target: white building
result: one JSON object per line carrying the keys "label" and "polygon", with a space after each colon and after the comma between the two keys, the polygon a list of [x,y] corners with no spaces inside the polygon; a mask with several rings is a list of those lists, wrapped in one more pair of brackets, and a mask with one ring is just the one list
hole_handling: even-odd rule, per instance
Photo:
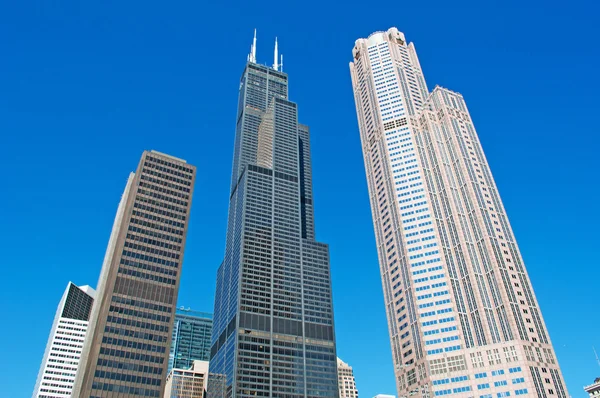
{"label": "white building", "polygon": [[74,381],[88,325],[89,316],[93,303],[95,292],[91,287],[87,286],[78,287],[70,281],[60,301],[50,333],[33,394],[32,398],[66,398],[71,396]]}
{"label": "white building", "polygon": [[379,394],[373,397],[374,398],[396,398],[394,397],[396,396],[392,395]]}
{"label": "white building", "polygon": [[358,398],[358,390],[357,390],[354,376],[352,367],[343,361],[339,358],[337,358],[338,379],[339,393],[339,398]]}
{"label": "white building", "polygon": [[207,389],[209,361],[194,360],[192,366],[188,369],[183,369],[175,368],[170,371],[167,377],[164,398],[203,398]]}
{"label": "white building", "polygon": [[424,397],[447,395],[462,397],[501,398],[515,395],[567,398],[568,394],[554,351],[518,247],[495,183],[464,100],[460,94],[438,87],[429,93],[413,43],[407,43],[403,33],[392,28],[356,41],[350,66],[375,230],[397,387],[399,397],[411,396]]}
{"label": "white building", "polygon": [[599,398],[600,396],[600,377],[599,377],[594,380],[594,383],[583,388],[589,394],[590,398]]}

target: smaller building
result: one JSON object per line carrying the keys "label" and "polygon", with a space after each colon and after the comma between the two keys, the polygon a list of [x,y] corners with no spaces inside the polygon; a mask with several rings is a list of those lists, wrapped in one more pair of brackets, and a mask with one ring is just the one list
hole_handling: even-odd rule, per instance
{"label": "smaller building", "polygon": [[172,368],[186,369],[190,368],[195,360],[208,361],[210,356],[212,325],[213,325],[212,314],[190,310],[181,307],[176,310],[172,335],[172,339],[169,356],[168,373]]}
{"label": "smaller building", "polygon": [[78,286],[69,282],[60,302],[54,319],[38,375],[32,398],[68,398],[72,396],[72,391],[82,352],[83,346],[87,331],[89,318],[96,291],[89,286]]}
{"label": "smaller building", "polygon": [[594,380],[594,383],[588,386],[584,387],[584,390],[588,393],[591,398],[600,398],[600,377],[599,377]]}
{"label": "smaller building", "polygon": [[352,367],[350,366],[339,358],[337,358],[338,375],[339,393],[339,398],[358,398],[358,392],[356,386],[355,380]]}
{"label": "smaller building", "polygon": [[394,397],[396,396],[392,395],[379,394],[372,398],[396,398]]}
{"label": "smaller building", "polygon": [[164,398],[204,398],[206,394],[208,375],[209,361],[194,360],[192,366],[188,369],[173,368],[168,374],[166,382]]}

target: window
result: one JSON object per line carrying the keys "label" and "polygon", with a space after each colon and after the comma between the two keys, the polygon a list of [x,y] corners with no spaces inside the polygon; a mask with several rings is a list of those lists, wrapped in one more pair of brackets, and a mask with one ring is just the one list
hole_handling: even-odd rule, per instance
{"label": "window", "polygon": [[521,372],[521,367],[514,367],[509,369],[509,373],[512,373]]}

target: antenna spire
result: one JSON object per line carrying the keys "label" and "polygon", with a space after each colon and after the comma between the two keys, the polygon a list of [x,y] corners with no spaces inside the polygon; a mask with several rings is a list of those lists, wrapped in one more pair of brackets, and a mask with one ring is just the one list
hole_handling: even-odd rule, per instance
{"label": "antenna spire", "polygon": [[276,36],[275,41],[274,56],[274,60],[273,69],[278,70],[279,70],[278,57],[278,45],[277,38]]}
{"label": "antenna spire", "polygon": [[279,70],[282,71],[283,71],[283,56],[281,53],[280,57],[280,61]]}
{"label": "antenna spire", "polygon": [[253,42],[251,46],[250,54],[248,56],[248,61],[251,62],[256,63],[256,28],[254,31],[254,35]]}
{"label": "antenna spire", "polygon": [[592,347],[596,358],[596,362],[597,360],[599,367],[600,365],[600,359],[598,358],[598,354],[597,354],[594,346]]}

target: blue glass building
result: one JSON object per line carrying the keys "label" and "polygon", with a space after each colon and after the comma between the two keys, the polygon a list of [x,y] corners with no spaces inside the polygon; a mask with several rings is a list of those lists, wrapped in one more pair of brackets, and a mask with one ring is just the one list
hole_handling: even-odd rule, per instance
{"label": "blue glass building", "polygon": [[256,64],[251,56],[242,75],[239,98],[225,257],[217,276],[208,395],[214,397],[338,397],[337,369],[328,246],[315,241],[309,135],[309,128],[298,123],[297,105],[288,100],[288,75],[276,69]]}
{"label": "blue glass building", "polygon": [[176,310],[170,350],[168,370],[170,372],[172,368],[187,369],[191,367],[194,360],[208,361],[210,354],[212,326],[213,322],[212,318],[212,314],[194,311],[182,307]]}

